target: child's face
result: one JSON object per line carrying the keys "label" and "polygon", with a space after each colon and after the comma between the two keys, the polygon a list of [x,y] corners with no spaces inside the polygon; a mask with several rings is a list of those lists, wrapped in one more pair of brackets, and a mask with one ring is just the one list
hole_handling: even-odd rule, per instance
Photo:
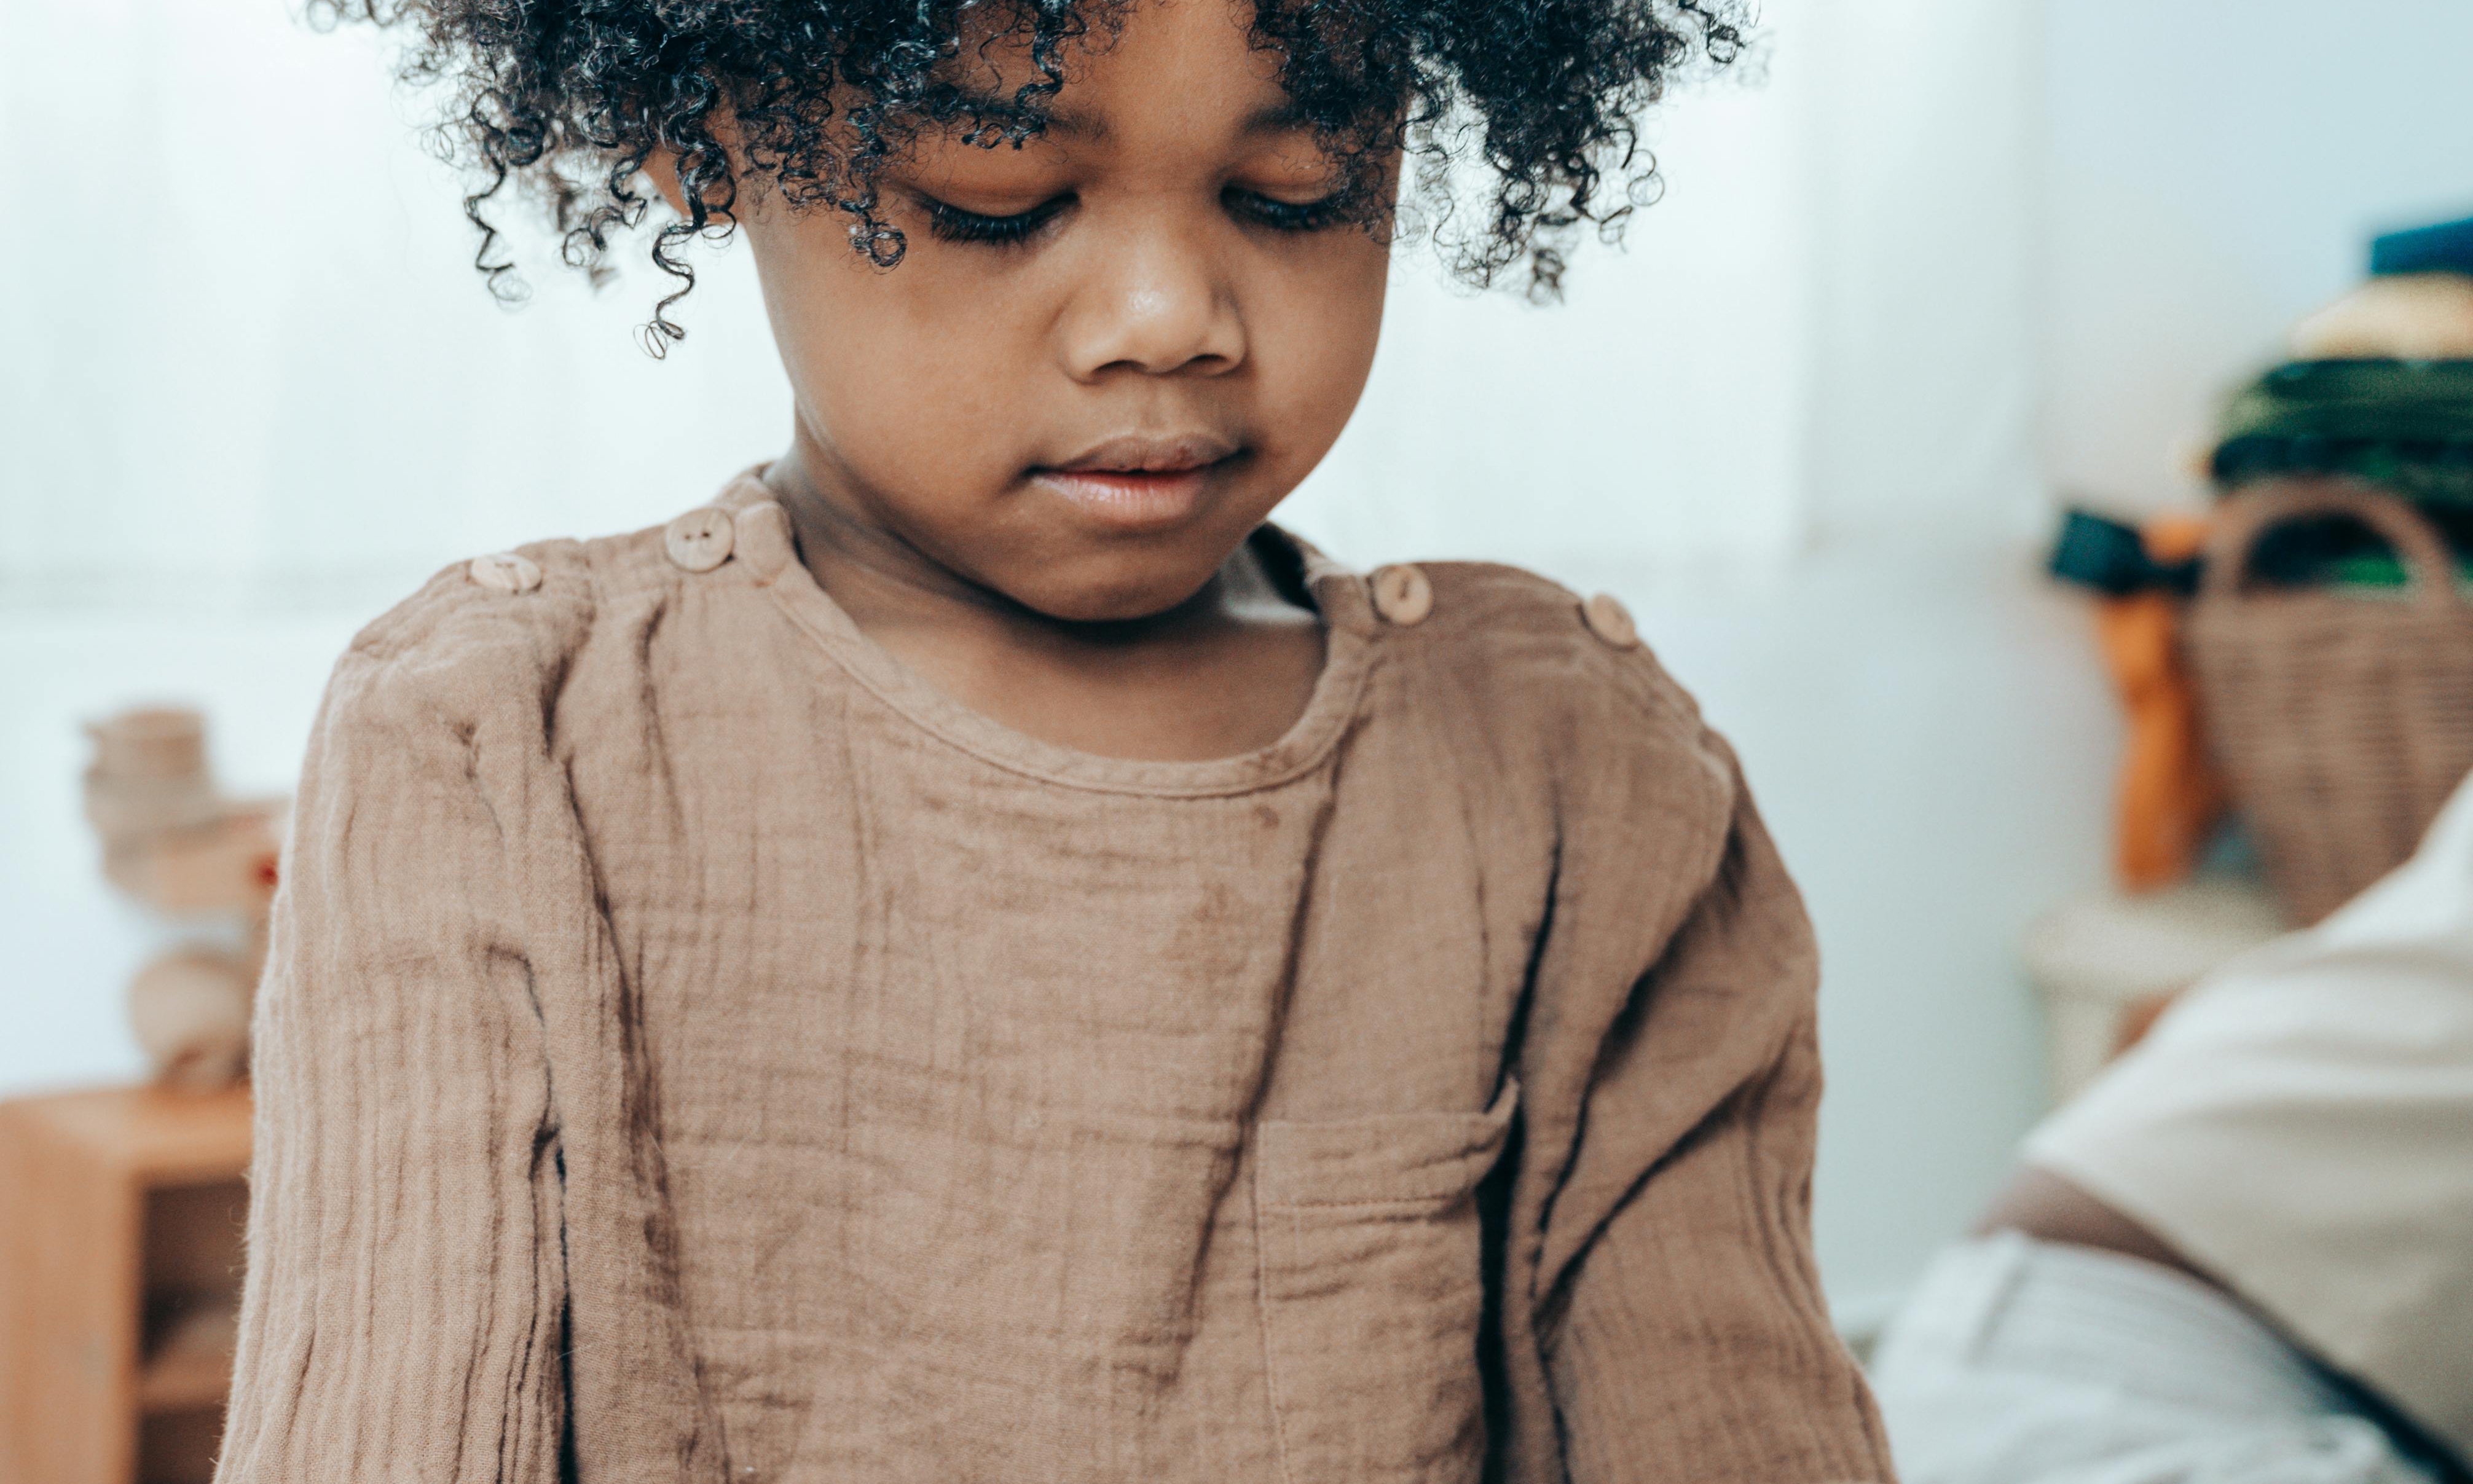
{"label": "child's face", "polygon": [[[1073,56],[1047,132],[1022,147],[981,148],[933,133],[881,176],[881,214],[907,235],[907,255],[888,272],[853,253],[844,212],[787,209],[775,191],[743,192],[741,213],[799,408],[798,462],[828,500],[953,573],[1053,617],[1087,621],[1148,616],[1189,598],[1332,446],[1360,395],[1374,354],[1384,294],[1387,247],[1360,227],[1314,209],[1338,182],[1309,131],[1285,121],[1274,59],[1247,47],[1248,11],[1223,0],[1141,0],[1117,38]],[[999,45],[967,84],[1002,98],[1032,76],[1025,55]]]}

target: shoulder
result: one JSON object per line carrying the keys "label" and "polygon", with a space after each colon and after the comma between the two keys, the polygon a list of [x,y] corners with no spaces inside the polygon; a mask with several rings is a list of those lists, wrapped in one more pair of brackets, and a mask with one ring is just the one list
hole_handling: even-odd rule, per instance
{"label": "shoulder", "polygon": [[660,560],[660,531],[657,529],[604,539],[545,540],[455,562],[357,633],[330,676],[323,726],[404,728],[429,722],[470,738],[481,730],[512,726],[542,732],[560,688],[605,612],[676,575],[670,563]]}
{"label": "shoulder", "polygon": [[[1429,561],[1412,564],[1431,590],[1430,608],[1422,621],[1400,632],[1398,651],[1421,682],[1414,687],[1485,730],[1492,745],[1511,755],[1531,755],[1573,782],[1643,772],[1699,784],[1710,796],[1702,805],[1721,812],[1731,807],[1735,786],[1732,754],[1704,721],[1693,696],[1664,668],[1621,602],[1603,594],[1584,595],[1543,576],[1502,563]],[[1376,569],[1378,613],[1382,569]]]}

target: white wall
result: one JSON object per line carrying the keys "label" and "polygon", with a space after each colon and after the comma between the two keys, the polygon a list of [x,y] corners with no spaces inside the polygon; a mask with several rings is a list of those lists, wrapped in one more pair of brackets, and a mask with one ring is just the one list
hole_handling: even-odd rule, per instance
{"label": "white wall", "polygon": [[2369,236],[2382,229],[2473,213],[2473,117],[2463,106],[2473,48],[2473,4],[2437,0],[2049,0],[2042,51],[2046,152],[2042,284],[2049,345],[2044,431],[2049,466],[2060,488],[2133,511],[2194,496],[2175,451],[2208,428],[2219,395],[2274,358],[2288,326],[2362,276]]}
{"label": "white wall", "polygon": [[557,531],[623,528],[663,517],[684,491],[713,484],[781,435],[788,400],[742,264],[697,295],[694,337],[664,366],[636,353],[628,335],[652,300],[642,281],[597,299],[528,238],[535,303],[509,314],[479,290],[454,181],[414,139],[423,104],[390,87],[377,38],[358,29],[322,36],[297,22],[298,0],[0,0],[0,134],[59,143],[29,150],[16,180],[42,207],[46,230],[0,234],[0,278],[16,286],[11,351],[0,362],[0,591],[15,601],[351,602],[409,586],[451,557]]}

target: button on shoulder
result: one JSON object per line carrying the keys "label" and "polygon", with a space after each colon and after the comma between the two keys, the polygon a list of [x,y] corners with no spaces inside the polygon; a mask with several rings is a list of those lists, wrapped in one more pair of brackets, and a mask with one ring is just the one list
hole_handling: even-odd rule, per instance
{"label": "button on shoulder", "polygon": [[518,594],[529,592],[539,587],[542,580],[542,571],[538,562],[518,553],[509,552],[489,555],[473,559],[466,567],[469,580],[480,586],[502,593]]}
{"label": "button on shoulder", "polygon": [[1600,592],[1585,600],[1580,606],[1581,615],[1588,629],[1606,644],[1617,649],[1630,649],[1639,646],[1640,638],[1636,625],[1624,605],[1610,594]]}
{"label": "button on shoulder", "polygon": [[1406,628],[1423,622],[1433,610],[1432,583],[1417,565],[1399,562],[1380,568],[1372,574],[1369,585],[1373,604],[1378,613],[1390,624]]}
{"label": "button on shoulder", "polygon": [[700,574],[716,568],[729,560],[735,542],[734,521],[729,512],[716,506],[707,506],[686,513],[670,522],[664,531],[664,549],[671,562],[684,570]]}

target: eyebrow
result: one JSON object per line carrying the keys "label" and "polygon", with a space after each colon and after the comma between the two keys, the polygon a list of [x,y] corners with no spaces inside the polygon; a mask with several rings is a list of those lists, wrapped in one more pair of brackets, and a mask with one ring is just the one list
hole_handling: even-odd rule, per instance
{"label": "eyebrow", "polygon": [[[1069,108],[1039,110],[1024,106],[1014,98],[959,85],[948,85],[948,95],[957,114],[1032,135],[1052,134],[1073,140],[1102,141],[1110,134],[1105,120]],[[1245,121],[1238,132],[1247,137],[1289,132],[1309,125],[1303,109],[1293,99],[1255,110]]]}

